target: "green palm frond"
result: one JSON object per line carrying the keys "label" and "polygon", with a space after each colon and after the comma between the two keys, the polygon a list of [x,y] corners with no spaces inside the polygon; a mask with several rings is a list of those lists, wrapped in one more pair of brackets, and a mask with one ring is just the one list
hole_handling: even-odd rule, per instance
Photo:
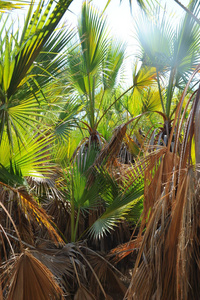
{"label": "green palm frond", "polygon": [[106,36],[107,32],[106,27],[106,21],[104,17],[90,5],[84,2],[82,7],[81,18],[79,21],[78,29],[79,35],[81,42],[82,53],[83,55],[86,68],[87,75],[90,73],[95,72],[98,67],[100,62],[103,60],[105,52],[104,50],[106,46],[107,41]]}
{"label": "green palm frond", "polygon": [[33,62],[39,54],[43,46],[53,34],[54,30],[68,7],[71,1],[59,1],[53,10],[52,8],[53,0],[50,0],[46,6],[44,1],[40,1],[35,11],[32,14],[32,7],[30,7],[22,34],[21,38],[19,42],[20,50],[15,57],[14,62],[14,68],[12,73],[12,78],[7,88],[8,98],[15,93],[16,90],[26,75],[27,71],[29,70],[33,63]]}
{"label": "green palm frond", "polygon": [[81,42],[81,49],[79,53],[74,60],[75,69],[73,69],[72,77],[74,73],[77,78],[77,82],[79,85],[79,90],[81,90],[84,95],[84,100],[86,104],[85,109],[90,128],[94,129],[95,125],[96,97],[98,93],[99,88],[102,82],[101,74],[104,72],[101,65],[105,62],[108,51],[108,41],[106,20],[103,15],[99,12],[95,10],[95,8],[88,4],[84,3],[82,7],[82,12],[81,17],[78,24],[78,30],[79,38]]}
{"label": "green palm frond", "polygon": [[91,184],[88,179],[88,175],[89,169],[93,163],[95,159],[96,155],[96,151],[91,146],[91,149],[88,149],[89,153],[82,153],[82,155],[77,157],[77,158],[73,163],[73,165],[67,168],[63,172],[63,176],[66,183],[63,187],[62,191],[65,196],[66,202],[70,204],[71,210],[70,216],[71,218],[71,225],[70,223],[71,231],[71,241],[75,242],[77,235],[78,226],[80,221],[80,214],[87,215],[88,211],[91,210],[96,209],[100,200],[99,193],[99,184],[97,180]]}
{"label": "green palm frond", "polygon": [[79,92],[81,94],[88,94],[89,90],[88,92],[87,76],[85,67],[82,55],[82,52],[81,52],[79,47],[77,47],[71,51],[68,56],[68,67],[66,73],[66,78],[70,78],[67,80],[69,80],[73,88]]}
{"label": "green palm frond", "polygon": [[55,136],[60,143],[67,142],[68,137],[69,139],[70,130],[74,127],[77,120],[77,116],[80,111],[82,107],[80,104],[75,101],[73,102],[70,98],[66,103],[63,108],[63,110],[60,114],[58,118],[57,125],[56,123],[54,134],[56,135]]}
{"label": "green palm frond", "polygon": [[[74,208],[83,211],[87,211],[87,210],[96,208],[99,201],[100,201],[99,192],[99,184],[96,180],[92,185],[88,185],[88,181],[86,173],[82,170],[87,168],[87,164],[88,163],[84,164],[82,162],[78,163],[80,164],[74,163],[73,168],[71,168],[66,174],[65,172],[64,176],[69,185],[64,188],[63,192],[66,193],[66,200],[72,203],[73,201]],[[87,161],[89,155],[85,156],[85,157]],[[90,155],[90,160],[91,158],[91,153]],[[92,162],[94,159],[93,157]]]}
{"label": "green palm frond", "polygon": [[153,67],[146,66],[142,64],[140,68],[138,70],[138,66],[139,62],[137,61],[136,61],[133,72],[133,77],[134,91],[136,88],[139,92],[145,89],[149,86],[155,85],[156,81],[156,69],[157,68]]}
{"label": "green palm frond", "polygon": [[112,40],[111,39],[108,49],[107,54],[103,62],[103,80],[104,90],[109,89],[111,90],[115,86],[120,67],[121,67],[124,59],[125,53],[125,48],[124,46],[121,42],[117,42],[117,43]]}
{"label": "green palm frond", "polygon": [[6,168],[0,162],[0,182],[7,185],[9,184],[9,185],[17,187],[17,186],[19,187],[23,185],[23,186],[27,186],[27,184],[26,180],[22,175],[21,171],[11,160],[10,162],[10,166]]}
{"label": "green palm frond", "polygon": [[[152,0],[144,0],[146,1],[142,0],[137,0],[137,4],[145,11],[149,9],[148,8],[152,5],[153,5]],[[129,0],[130,7],[132,5],[132,1],[134,0]]]}
{"label": "green palm frond", "polygon": [[[186,14],[184,19],[180,23],[176,31],[176,38],[174,41],[174,52],[172,57],[173,61],[172,60],[173,66],[177,66],[177,76],[176,83],[177,85],[184,75],[184,81],[188,81],[190,76],[193,72],[196,67],[199,63],[198,48],[199,50],[199,27],[191,17]],[[191,3],[190,9],[196,13],[194,14],[199,14],[199,6]]]}
{"label": "green palm frond", "polygon": [[[166,94],[166,113],[169,117],[172,100],[173,94],[174,94],[175,86],[178,86],[179,88],[183,87],[182,83],[186,84],[190,77],[196,67],[200,62],[198,52],[199,54],[199,40],[200,36],[199,29],[199,25],[196,24],[194,19],[190,15],[186,14],[174,35],[173,44],[173,49],[171,59],[171,68],[170,72],[169,81]],[[190,7],[191,12],[199,13],[199,6],[195,2],[191,2]]]}
{"label": "green palm frond", "polygon": [[25,0],[26,1],[21,0],[19,1],[15,0],[7,1],[3,1],[1,0],[0,3],[0,12],[3,12],[15,9],[19,9],[26,5],[32,4],[30,3],[33,1],[29,1]]}
{"label": "green palm frond", "polygon": [[[181,8],[185,10],[185,12],[191,16],[196,22],[196,23],[200,25],[200,21],[194,13],[194,10],[193,13],[190,9],[190,7],[188,8],[181,3],[180,1],[176,0],[174,0]],[[200,4],[198,2],[198,0],[196,1],[192,1],[191,0],[190,5],[194,5],[198,4],[196,5]]]}
{"label": "green palm frond", "polygon": [[170,66],[169,64],[171,55],[171,48],[173,36],[173,32],[171,24],[167,21],[165,16],[162,17],[162,19],[158,17],[161,11],[158,9],[157,14],[157,19],[152,20],[146,15],[140,16],[140,20],[136,20],[136,24],[137,36],[142,48],[142,52],[143,60],[144,65],[150,66],[155,68],[159,71],[166,71],[166,68]]}
{"label": "green palm frond", "polygon": [[[137,27],[138,38],[141,45],[142,51],[141,58],[144,65],[156,68],[157,78],[157,82],[159,90],[163,113],[165,113],[168,119],[170,118],[170,112],[176,87],[183,88],[184,84],[187,82],[189,77],[199,63],[199,57],[198,53],[199,45],[199,27],[191,17],[192,16],[186,14],[182,21],[178,25],[174,30],[170,21],[164,14],[160,18],[160,9],[157,9],[156,13],[154,12],[154,16],[150,19],[147,15],[143,16],[143,21],[138,20]],[[195,11],[195,15],[199,13],[199,7],[197,3],[191,2],[190,8],[192,12]],[[165,93],[163,93],[162,82],[163,77],[160,76],[164,76],[164,80],[168,82],[165,89]]]}
{"label": "green palm frond", "polygon": [[78,44],[75,42],[76,47],[68,54],[68,63],[66,69],[66,81],[72,88],[72,92],[78,96],[80,101],[83,105],[82,121],[87,123],[90,134],[95,134],[96,131],[99,124],[98,120],[101,116],[104,109],[106,100],[103,99],[113,97],[114,89],[119,78],[121,68],[125,54],[125,45],[115,42],[110,36],[109,38],[106,20],[102,13],[98,12],[91,4],[84,2],[82,7],[82,11],[78,25]]}
{"label": "green palm frond", "polygon": [[149,89],[143,93],[142,92],[141,103],[141,110],[143,113],[146,112],[153,112],[161,110],[160,95],[158,90]]}
{"label": "green palm frond", "polygon": [[78,25],[78,37],[80,44],[69,54],[68,59],[68,69],[66,74],[69,78],[70,83],[79,95],[85,106],[85,109],[89,123],[89,126],[94,129],[95,123],[95,99],[97,92],[97,90],[101,82],[100,79],[100,75],[102,72],[102,63],[106,57],[108,44],[107,33],[106,21],[102,14],[93,8],[91,4],[87,4],[84,1],[82,8],[82,10]]}
{"label": "green palm frond", "polygon": [[[106,173],[106,179],[107,185],[101,195],[104,200],[106,204],[106,208],[104,213],[96,220],[89,230],[89,234],[94,238],[101,238],[112,230],[113,230],[117,223],[123,220],[127,215],[141,199],[143,195],[144,191],[144,184],[142,179],[139,179],[133,182],[131,189],[119,191],[119,189],[117,193],[116,189],[110,188],[113,186],[113,188],[116,184],[112,183],[111,187],[108,187],[109,182],[112,182],[111,177],[108,182],[107,178],[110,176]],[[105,177],[105,172],[104,175]]]}
{"label": "green palm frond", "polygon": [[[1,40],[1,44],[0,83],[0,92],[1,106],[0,115],[1,119],[0,124],[0,143],[5,129],[12,145],[12,135],[15,133],[20,140],[20,127],[16,125],[18,120],[24,121],[29,116],[24,117],[23,110],[18,110],[18,106],[20,103],[20,95],[18,99],[16,92],[27,83],[35,100],[35,107],[37,102],[40,102],[37,94],[28,82],[29,78],[28,73],[34,67],[34,62],[40,53],[45,44],[52,48],[54,46],[50,43],[55,41],[55,35],[52,41],[52,36],[57,25],[71,2],[72,1],[59,1],[54,7],[53,0],[49,0],[47,4],[45,1],[41,0],[33,12],[34,7],[32,4],[29,8],[23,30],[20,38],[15,36],[14,31],[14,25],[10,26],[8,30],[4,30],[4,36]],[[29,103],[28,102],[26,108],[30,116],[33,114],[35,118],[38,112],[36,109],[36,115],[34,115],[32,107],[32,113],[30,107],[28,108]],[[37,86],[40,94],[44,95],[40,86],[32,75],[32,79]],[[63,38],[65,42],[67,37],[61,34],[61,44],[63,44]],[[6,28],[5,22],[8,22],[7,18],[3,25]],[[16,120],[13,121],[14,115]],[[60,50],[59,46],[56,50]],[[17,117],[15,114],[17,109]],[[27,122],[31,121],[27,119]]]}
{"label": "green palm frond", "polygon": [[[75,30],[70,28],[64,25],[60,27],[62,28],[57,28],[50,38],[47,41],[42,48],[42,49],[37,57],[34,61],[34,65],[33,66],[28,73],[29,82],[30,90],[28,90],[25,86],[24,93],[28,98],[29,93],[37,93],[38,89],[42,90],[42,93],[49,95],[48,90],[48,85],[54,81],[59,80],[59,85],[63,87],[62,81],[62,77],[61,79],[63,69],[66,64],[66,55],[64,52],[66,48],[68,48],[68,52],[70,51],[70,47],[66,47],[71,40],[75,34]],[[51,84],[51,91],[53,85]],[[24,96],[23,92],[21,97]],[[66,89],[66,86],[62,88]]]}
{"label": "green palm frond", "polygon": [[53,166],[51,164],[51,159],[50,154],[53,150],[53,138],[50,136],[46,137],[45,133],[36,135],[32,135],[27,134],[25,130],[23,131],[24,135],[23,144],[18,141],[16,136],[15,141],[13,145],[13,153],[10,149],[9,140],[7,134],[3,135],[2,141],[0,149],[0,162],[8,171],[10,168],[10,161],[19,168],[24,176],[43,177],[47,176]]}

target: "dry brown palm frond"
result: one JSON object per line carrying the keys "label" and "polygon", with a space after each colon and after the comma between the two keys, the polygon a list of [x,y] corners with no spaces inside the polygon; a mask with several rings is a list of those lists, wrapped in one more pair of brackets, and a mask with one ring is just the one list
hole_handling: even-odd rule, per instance
{"label": "dry brown palm frond", "polygon": [[115,248],[110,251],[109,254],[110,257],[113,257],[112,260],[114,263],[118,263],[119,262],[127,256],[131,254],[135,251],[137,252],[139,249],[141,245],[142,239],[142,237],[138,238],[134,239],[136,240],[130,240],[130,241],[123,244],[121,244]]}
{"label": "dry brown palm frond", "polygon": [[56,199],[53,199],[46,204],[44,206],[46,212],[52,219],[56,225],[62,235],[66,241],[70,241],[71,233],[71,207],[69,202],[55,198]]}
{"label": "dry brown palm frond", "polygon": [[134,131],[133,135],[131,137],[130,135],[126,133],[122,142],[118,157],[118,161],[124,164],[130,164],[135,162],[135,160],[143,154],[145,150],[145,144],[148,144],[150,130],[144,135],[140,129],[138,131]]}
{"label": "dry brown palm frond", "polygon": [[[58,280],[60,285],[61,285],[65,295],[74,295],[79,285],[80,280],[81,284],[87,286],[86,266],[78,250],[79,245],[74,243],[68,243],[58,248],[52,243],[47,241],[43,241],[45,242],[40,242],[35,250],[31,251],[31,254],[43,263],[54,275]],[[78,280],[76,275],[76,274],[78,274]]]}
{"label": "dry brown palm frond", "polygon": [[[165,154],[168,148],[164,147],[160,147],[156,150],[151,152],[151,148],[147,148],[146,152],[143,157],[136,160],[134,164],[126,165],[122,164],[118,164],[117,168],[116,169],[118,173],[118,177],[119,182],[123,182],[124,181],[127,183],[126,186],[127,189],[131,186],[134,181],[138,180],[138,178],[144,178],[144,173],[145,175],[146,170],[151,170],[156,167],[158,167],[162,158]],[[112,172],[114,175],[114,171],[112,168]],[[147,151],[149,150],[150,152]],[[122,180],[125,179],[127,180]]]}
{"label": "dry brown palm frond", "polygon": [[[106,293],[106,295],[118,295],[119,299],[123,299],[124,296],[127,290],[127,287],[123,284],[122,280],[125,276],[123,275],[119,272],[116,273],[114,268],[112,268],[106,259],[102,259],[101,255],[97,256],[96,253],[95,253],[88,253],[87,258],[89,261],[95,273],[98,277],[103,286]],[[97,286],[95,282],[96,280],[92,273],[91,272],[90,283],[91,289],[98,299],[102,299],[100,297],[100,290],[98,286]]]}
{"label": "dry brown palm frond", "polygon": [[48,241],[38,244],[38,248],[29,252],[45,265],[57,279],[59,283],[64,291],[65,295],[71,295],[78,299],[83,299],[88,296],[88,299],[101,299],[101,294],[105,297],[112,292],[111,286],[114,284],[116,290],[120,294],[122,299],[127,289],[119,279],[119,274],[122,279],[123,276],[109,261],[100,254],[92,250],[84,243],[69,243],[58,248],[52,243]]}
{"label": "dry brown palm frond", "polygon": [[47,176],[47,174],[42,177],[43,176],[37,177],[32,176],[30,177],[26,177],[26,179],[28,183],[32,193],[33,194],[42,199],[45,199],[50,200],[55,198],[60,199],[62,199],[63,195],[61,191],[61,188],[63,184],[63,180],[59,180],[61,179],[63,175],[63,171],[59,168],[55,166],[51,166],[51,171],[50,169]]}
{"label": "dry brown palm frond", "polygon": [[[200,150],[199,152],[200,146],[200,115],[200,101],[198,101],[195,108],[195,122],[194,127],[195,143],[195,151],[196,167],[198,172],[198,176],[199,176],[199,172],[200,158]],[[199,97],[199,96],[200,95],[196,96]]]}
{"label": "dry brown palm frond", "polygon": [[128,281],[128,280],[109,260],[107,256],[102,254],[101,252],[95,251],[88,247],[87,244],[81,243],[80,242],[79,249],[80,254],[86,262],[87,267],[88,285],[88,289],[95,295],[95,299],[113,299],[109,297],[113,292],[116,296],[117,292],[121,299],[125,293],[128,288],[123,284],[122,279]]}
{"label": "dry brown palm frond", "polygon": [[96,298],[87,288],[82,285],[80,285],[74,297],[74,300],[96,300]]}
{"label": "dry brown palm frond", "polygon": [[133,118],[127,122],[115,128],[112,136],[111,139],[103,148],[96,159],[93,165],[93,168],[97,167],[95,166],[100,166],[105,161],[108,166],[113,164],[115,162],[120,150],[123,139],[126,133],[127,127],[130,123],[139,118],[144,114],[142,114]]}
{"label": "dry brown palm frond", "polygon": [[92,128],[85,123],[86,122],[80,121],[83,123],[88,127],[89,135],[90,133],[89,137],[87,137],[83,138],[75,150],[71,158],[71,162],[72,161],[76,159],[81,160],[80,158],[90,152],[91,148],[94,148],[97,152],[101,151],[104,146],[105,145],[107,144],[106,140],[103,137],[96,129],[92,130]]}
{"label": "dry brown palm frond", "polygon": [[1,210],[1,223],[4,228],[10,233],[13,229],[18,236],[19,242],[23,238],[25,242],[33,244],[33,240],[34,228],[36,230],[46,228],[50,237],[57,243],[62,243],[63,241],[55,229],[52,221],[45,211],[39,204],[32,195],[30,195],[24,187],[14,188],[8,185],[1,183],[2,188],[1,193],[2,197],[1,198],[0,206],[4,207],[2,212]]}
{"label": "dry brown palm frond", "polygon": [[99,166],[106,160],[108,164],[113,164],[116,159],[119,153],[120,147],[121,149],[121,144],[126,132],[127,128],[127,124],[123,124],[114,129],[114,133],[109,143],[105,145],[105,146],[100,153],[94,163],[95,166]]}
{"label": "dry brown palm frond", "polygon": [[[193,104],[184,129],[184,136],[180,145],[180,135],[183,128],[183,117],[180,119],[180,112],[185,92],[184,92],[177,109],[166,153],[163,157],[157,169],[146,171],[146,178],[150,184],[146,184],[147,190],[145,194],[142,230],[146,226],[144,236],[133,272],[132,280],[127,295],[127,299],[156,299],[160,300],[181,299],[199,299],[200,293],[198,286],[200,270],[198,264],[198,259],[200,242],[197,237],[200,229],[199,225],[200,201],[200,188],[195,169],[191,164],[191,151],[192,139],[194,137],[195,114],[196,108],[199,104],[200,88],[193,103]],[[170,153],[170,144],[176,125],[176,136],[174,152]],[[180,153],[176,150],[181,148]]]}
{"label": "dry brown palm frond", "polygon": [[194,275],[194,270],[191,269],[191,265],[195,265],[194,253],[199,248],[199,241],[194,237],[199,230],[197,222],[199,213],[199,189],[194,188],[195,182],[193,172],[190,168],[182,176],[182,183],[178,188],[176,198],[174,198],[171,207],[169,211],[169,204],[165,196],[161,197],[156,204],[151,218],[147,226],[134,271],[132,282],[130,287],[128,299],[150,299],[154,296],[157,299],[198,299],[198,289],[195,291],[190,287],[194,285],[191,281],[191,275]]}
{"label": "dry brown palm frond", "polygon": [[57,283],[54,278],[51,272],[38,260],[34,257],[26,250],[26,251],[10,260],[4,267],[5,269],[5,278],[3,278],[4,286],[4,291],[7,300],[11,300],[15,299],[20,300],[33,300],[38,299],[42,300],[51,299],[59,299],[59,300],[63,299],[62,291]]}
{"label": "dry brown palm frond", "polygon": [[74,278],[74,267],[72,262],[72,258],[73,260],[77,266],[78,270],[80,270],[79,276],[85,279],[86,279],[85,269],[86,268],[82,267],[82,264],[79,259],[79,253],[77,250],[78,245],[77,245],[73,243],[68,243],[58,248],[55,245],[48,241],[45,241],[38,243],[37,247],[35,250],[31,251],[32,255],[41,261],[44,265],[48,267],[53,274],[58,278],[59,278],[60,274],[67,276],[69,278]]}
{"label": "dry brown palm frond", "polygon": [[[1,197],[0,205],[1,209],[0,208],[1,226],[1,241],[3,248],[4,256],[1,258],[7,258],[7,253],[4,241],[6,241],[4,239],[5,237],[11,250],[14,255],[14,251],[10,240],[7,233],[7,230],[11,230],[11,228],[12,228],[17,236],[18,244],[19,242],[19,247],[22,252],[23,248],[23,247],[20,234],[18,229],[13,218],[9,208],[6,207],[5,198],[7,199],[7,193],[2,193],[2,189],[0,195],[4,197]],[[2,185],[7,187],[8,186],[2,183],[1,182]]]}
{"label": "dry brown palm frond", "polygon": [[22,210],[27,216],[27,218],[33,221],[35,221],[40,225],[42,225],[46,227],[51,238],[56,242],[62,243],[63,241],[54,228],[52,224],[52,222],[49,217],[46,213],[44,209],[42,209],[32,196],[22,189],[23,190],[18,189],[17,191],[19,204]]}

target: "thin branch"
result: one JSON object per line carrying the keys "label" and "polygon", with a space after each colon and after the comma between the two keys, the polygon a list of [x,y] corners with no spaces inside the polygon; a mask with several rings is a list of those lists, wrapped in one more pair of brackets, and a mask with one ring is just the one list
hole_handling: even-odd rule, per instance
{"label": "thin branch", "polygon": [[104,112],[102,116],[100,118],[96,125],[96,130],[100,122],[105,115],[116,102],[120,99],[135,86],[133,85],[130,87],[116,99]]}
{"label": "thin branch", "polygon": [[164,101],[163,103],[162,94],[160,83],[159,76],[157,68],[156,69],[157,77],[157,81],[158,85],[160,98],[163,111],[164,115],[165,114]]}
{"label": "thin branch", "polygon": [[107,297],[103,287],[96,273],[91,265],[80,249],[79,247],[78,250],[82,257],[85,261],[89,267],[98,283],[101,290],[105,298],[106,300],[107,298]]}

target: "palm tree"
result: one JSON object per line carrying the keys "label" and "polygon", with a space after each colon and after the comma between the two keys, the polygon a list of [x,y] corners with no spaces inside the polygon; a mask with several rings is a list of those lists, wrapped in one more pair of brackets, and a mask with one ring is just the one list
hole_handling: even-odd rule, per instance
{"label": "palm tree", "polygon": [[80,127],[83,127],[89,131],[90,137],[84,145],[92,143],[95,143],[98,149],[102,148],[103,139],[101,135],[97,130],[99,124],[103,117],[105,110],[103,108],[111,104],[108,102],[109,96],[112,100],[114,88],[116,84],[120,68],[122,64],[124,56],[124,46],[108,37],[108,31],[105,17],[94,9],[91,4],[84,2],[82,8],[81,16],[78,25],[78,45],[68,56],[68,63],[66,69],[66,84],[70,84],[71,88],[71,92],[76,98],[82,106],[82,115]]}

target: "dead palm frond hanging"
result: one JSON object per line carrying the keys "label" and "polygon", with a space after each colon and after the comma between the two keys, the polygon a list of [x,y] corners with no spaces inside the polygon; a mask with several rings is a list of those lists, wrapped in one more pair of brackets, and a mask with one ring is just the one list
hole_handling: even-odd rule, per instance
{"label": "dead palm frond hanging", "polygon": [[[146,189],[144,203],[143,220],[139,237],[141,237],[142,231],[145,228],[142,242],[134,269],[131,283],[127,295],[127,299],[149,299],[154,298],[162,300],[171,299],[199,299],[199,294],[198,281],[200,270],[198,265],[199,247],[198,230],[199,232],[199,221],[198,221],[200,202],[199,193],[200,189],[197,175],[198,169],[198,164],[195,165],[195,150],[194,145],[198,143],[199,138],[199,134],[195,128],[198,122],[198,111],[200,96],[200,88],[198,91],[194,100],[187,120],[185,124],[183,122],[184,116],[180,114],[183,102],[188,85],[185,90],[179,103],[175,116],[169,141],[171,141],[176,127],[176,134],[174,151],[170,153],[170,143],[161,159],[153,168],[146,170],[146,179],[149,184],[145,184]],[[197,155],[200,150],[196,148]],[[180,145],[180,135],[182,136]]]}

